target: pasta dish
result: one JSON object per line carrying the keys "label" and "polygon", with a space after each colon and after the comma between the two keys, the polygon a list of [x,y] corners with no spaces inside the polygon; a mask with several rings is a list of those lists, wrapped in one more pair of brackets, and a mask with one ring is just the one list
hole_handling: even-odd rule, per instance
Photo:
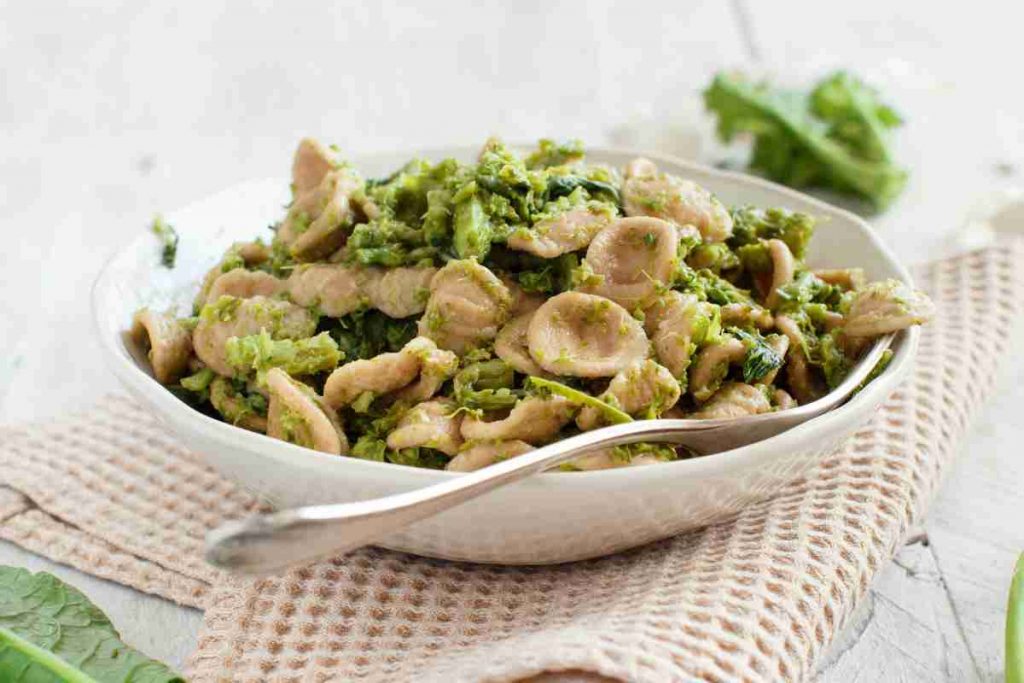
{"label": "pasta dish", "polygon": [[[813,270],[804,261],[816,222],[813,216],[777,207],[726,206],[703,186],[659,171],[653,162],[639,157],[620,169],[587,163],[582,145],[544,140],[524,155],[494,139],[487,141],[475,162],[412,160],[385,178],[365,178],[332,148],[307,138],[299,143],[292,166],[292,199],[268,239],[233,244],[202,280],[190,316],[144,309],[135,314],[132,333],[147,349],[155,378],[192,406],[233,425],[325,453],[423,467],[470,471],[582,431],[629,420],[733,418],[787,409],[813,401],[838,385],[874,337],[928,321],[933,312],[928,298],[897,280],[866,282],[862,269]],[[663,444],[633,444],[586,455],[563,468],[585,470],[670,461],[687,455]]]}

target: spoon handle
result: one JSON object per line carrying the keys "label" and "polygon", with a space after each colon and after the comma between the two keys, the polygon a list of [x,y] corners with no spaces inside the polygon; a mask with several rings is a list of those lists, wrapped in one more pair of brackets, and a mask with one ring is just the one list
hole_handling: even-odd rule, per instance
{"label": "spoon handle", "polygon": [[207,539],[206,560],[215,566],[235,573],[250,574],[266,573],[330,554],[343,553],[376,541],[410,524],[458,505],[492,490],[571,460],[595,449],[644,441],[667,442],[685,446],[697,452],[704,452],[711,440],[702,439],[691,420],[651,420],[620,424],[571,437],[476,471],[452,477],[436,484],[406,492],[363,501],[302,507],[227,523],[211,532]]}

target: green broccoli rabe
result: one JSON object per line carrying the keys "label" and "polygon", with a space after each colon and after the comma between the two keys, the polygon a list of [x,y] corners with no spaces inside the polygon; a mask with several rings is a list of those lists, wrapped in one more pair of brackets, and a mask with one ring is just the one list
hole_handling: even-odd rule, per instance
{"label": "green broccoli rabe", "polygon": [[706,269],[720,275],[722,271],[734,269],[740,265],[740,258],[725,243],[705,243],[694,246],[689,252],[686,258],[686,264],[697,270]]}
{"label": "green broccoli rabe", "polygon": [[413,467],[436,469],[443,469],[449,460],[448,456],[437,450],[425,447],[415,447],[396,450],[385,450],[384,457],[388,462]]}
{"label": "green broccoli rabe", "polygon": [[367,195],[376,205],[384,218],[398,222],[414,229],[420,228],[429,206],[428,196],[431,191],[442,189],[457,181],[464,169],[455,159],[444,159],[436,164],[432,164],[422,159],[415,159],[407,164],[392,176],[367,186]]}
{"label": "green broccoli rabe", "polygon": [[807,270],[798,272],[793,281],[780,287],[776,291],[781,302],[777,308],[782,311],[788,312],[801,308],[809,304],[824,304],[828,309],[833,310],[837,308],[842,300],[844,294],[842,288],[827,283]]}
{"label": "green broccoli rabe", "polygon": [[551,259],[542,259],[528,255],[524,255],[521,260],[523,268],[517,273],[517,279],[524,291],[532,293],[540,293],[553,295],[573,288],[577,270],[581,266],[577,254],[570,253]]}
{"label": "green broccoli rabe", "polygon": [[525,158],[525,163],[528,169],[540,169],[576,163],[584,159],[585,153],[582,141],[575,139],[559,143],[549,139],[540,139],[537,148]]}
{"label": "green broccoli rabe", "polygon": [[753,134],[754,142],[749,167],[772,179],[794,187],[820,187],[858,195],[868,200],[878,211],[885,208],[903,191],[908,174],[889,160],[889,153],[879,154],[877,147],[884,144],[879,133],[899,120],[890,109],[879,104],[871,91],[852,78],[833,76],[823,82],[814,96],[773,87],[766,83],[755,83],[738,74],[719,73],[704,93],[705,104],[717,117],[717,134],[725,143],[744,133]]}
{"label": "green broccoli rabe", "polygon": [[259,334],[242,337],[230,337],[225,346],[227,363],[242,377],[255,373],[259,382],[270,368],[279,368],[293,376],[311,375],[331,370],[337,367],[344,356],[335,340],[326,331],[310,338],[296,340],[288,339],[274,340],[267,331],[263,330]]}
{"label": "green broccoli rabe", "polygon": [[748,206],[732,209],[733,233],[726,243],[730,248],[737,249],[745,245],[755,244],[760,240],[779,239],[786,243],[795,258],[804,259],[806,255],[806,249],[813,235],[817,220],[811,215],[779,208],[759,209]]}
{"label": "green broccoli rabe", "polygon": [[453,241],[455,254],[460,258],[472,258],[482,261],[490,250],[493,233],[491,222],[480,199],[474,194],[455,204],[453,217],[454,225],[454,237]]}
{"label": "green broccoli rabe", "polygon": [[771,372],[781,367],[784,361],[783,357],[775,351],[757,331],[748,331],[734,327],[729,329],[728,333],[743,342],[746,352],[742,366],[742,371],[744,382],[753,383],[763,378]]}
{"label": "green broccoli rabe", "polygon": [[452,217],[453,211],[451,191],[440,189],[436,189],[426,192],[427,207],[422,226],[424,240],[429,246],[441,247],[450,242],[452,231]]}
{"label": "green broccoli rabe", "polygon": [[604,421],[610,424],[616,424],[633,421],[632,417],[627,413],[605,401],[591,395],[585,392],[556,381],[534,376],[530,376],[527,381],[527,387],[538,395],[543,396],[554,395],[561,396],[580,406],[589,406],[597,410]]}
{"label": "green broccoli rabe", "polygon": [[819,336],[811,349],[810,360],[812,364],[821,368],[827,385],[830,389],[836,388],[842,381],[852,368],[853,363],[843,350],[838,338],[839,330]]}
{"label": "green broccoli rabe", "polygon": [[829,133],[830,137],[850,147],[860,156],[868,160],[887,163],[892,161],[886,137],[887,130],[902,125],[902,118],[894,109],[880,101],[878,92],[847,72],[840,71],[821,81],[811,93],[810,102],[813,113],[830,124]]}
{"label": "green broccoli rabe", "polygon": [[720,306],[732,303],[740,303],[753,304],[754,301],[749,292],[739,287],[708,269],[695,270],[685,263],[681,263],[677,269],[673,284],[673,288],[683,292],[694,294],[698,299],[716,304]]}
{"label": "green broccoli rabe", "polygon": [[545,197],[548,202],[571,194],[579,189],[586,190],[589,196],[619,205],[621,204],[621,196],[618,188],[610,183],[579,176],[561,176],[555,175],[548,178],[545,190]]}
{"label": "green broccoli rabe", "polygon": [[501,359],[493,359],[470,364],[456,374],[453,380],[453,393],[456,403],[461,407],[471,410],[497,410],[511,408],[525,393],[515,389],[515,376],[513,368]]}
{"label": "green broccoli rabe", "polygon": [[398,351],[417,334],[417,318],[394,319],[377,310],[364,310],[355,312],[333,321],[327,331],[338,344],[339,350],[347,360],[369,359],[381,353]]}
{"label": "green broccoli rabe", "polygon": [[199,400],[204,401],[208,398],[208,389],[210,384],[217,375],[211,368],[204,368],[189,376],[183,377],[179,382],[181,387],[195,394]]}

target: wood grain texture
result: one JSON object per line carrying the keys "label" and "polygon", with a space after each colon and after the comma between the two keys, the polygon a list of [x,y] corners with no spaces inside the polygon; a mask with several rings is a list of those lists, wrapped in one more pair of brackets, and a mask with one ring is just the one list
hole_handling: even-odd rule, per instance
{"label": "wood grain texture", "polygon": [[[89,9],[55,2],[0,4],[0,234],[7,238],[0,260],[0,421],[41,419],[78,406],[115,386],[92,339],[88,291],[94,272],[117,245],[142,230],[155,210],[170,209],[241,179],[283,174],[296,138],[306,133],[339,142],[348,153],[428,144],[465,143],[498,132],[511,139],[574,134],[594,143],[626,139],[705,157],[715,148],[707,145],[696,92],[718,68],[743,67],[798,82],[843,65],[875,81],[909,119],[899,137],[898,154],[913,170],[908,192],[876,225],[903,260],[922,261],[949,251],[951,235],[986,193],[1024,183],[1024,90],[999,77],[1008,64],[1021,63],[1022,6],[987,0],[967,8],[930,3],[684,2],[520,2],[512,10],[497,2],[426,5],[402,2],[259,6],[242,10],[219,0],[198,5],[120,2]],[[823,665],[821,680],[997,680],[1001,676],[1003,604],[1015,555],[1024,545],[1020,406],[1024,403],[1024,363],[1014,360],[1001,391],[980,420],[922,530],[929,543],[906,546],[876,580],[870,599]],[[0,542],[0,562],[50,568],[80,586],[115,620],[130,643],[180,666],[199,626],[198,614],[29,556]],[[580,679],[561,673],[550,680]]]}

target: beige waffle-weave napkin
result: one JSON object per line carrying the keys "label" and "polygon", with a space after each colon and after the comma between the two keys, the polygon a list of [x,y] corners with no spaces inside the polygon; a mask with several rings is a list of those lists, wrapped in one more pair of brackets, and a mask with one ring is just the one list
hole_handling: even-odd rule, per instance
{"label": "beige waffle-weave napkin", "polygon": [[207,610],[205,628],[189,668],[194,681],[316,681],[327,680],[418,681],[511,680],[545,671],[579,669],[628,680],[801,680],[812,675],[815,662],[863,596],[873,575],[893,554],[910,524],[921,516],[974,413],[991,390],[1021,309],[1023,242],[1018,242],[918,268],[918,283],[936,299],[940,316],[924,332],[916,373],[844,447],[775,499],[749,507],[733,521],[602,560],[546,568],[501,568],[434,561],[381,550],[367,550],[263,580],[239,580],[221,576],[200,562],[202,534],[220,521],[253,509],[256,501],[203,466],[200,458],[181,449],[146,412],[125,399],[107,398],[78,417],[39,426],[0,430],[0,495],[0,537],[92,573]]}

